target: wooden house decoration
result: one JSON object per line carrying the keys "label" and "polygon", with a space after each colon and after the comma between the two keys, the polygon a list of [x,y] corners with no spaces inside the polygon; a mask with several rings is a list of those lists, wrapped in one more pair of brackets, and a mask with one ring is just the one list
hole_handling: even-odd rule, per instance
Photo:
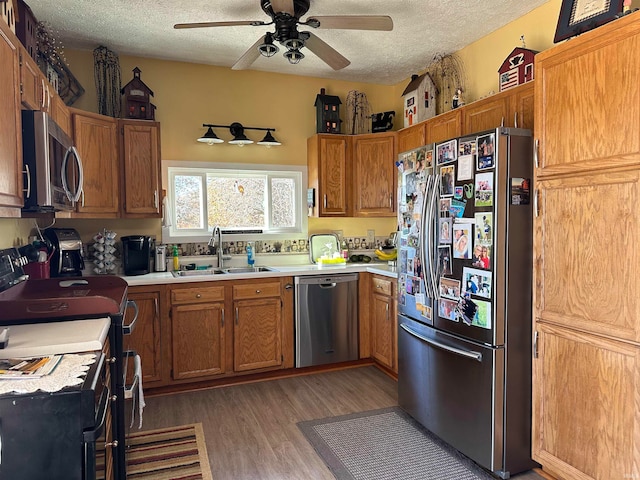
{"label": "wooden house decoration", "polygon": [[134,78],[121,89],[121,93],[125,96],[125,109],[124,116],[127,118],[149,120],[155,120],[155,106],[150,101],[150,97],[154,95],[153,91],[140,79],[141,70],[137,67],[133,69]]}
{"label": "wooden house decoration", "polygon": [[17,0],[0,0],[0,15],[5,22],[9,27],[11,31],[15,34],[16,32],[16,24],[18,13]]}
{"label": "wooden house decoration", "polygon": [[341,101],[338,96],[328,95],[325,94],[325,90],[323,87],[320,92],[316,97],[314,105],[316,108],[316,133],[340,133],[341,131],[340,109]]}
{"label": "wooden house decoration", "polygon": [[430,75],[426,73],[422,75],[412,75],[411,80],[402,94],[403,98],[404,112],[404,126],[405,128],[428,119],[436,115],[436,102],[437,88]]}
{"label": "wooden house decoration", "polygon": [[504,61],[498,71],[499,75],[499,91],[503,91],[530,81],[534,80],[534,62],[536,51],[521,47],[516,47],[508,56]]}

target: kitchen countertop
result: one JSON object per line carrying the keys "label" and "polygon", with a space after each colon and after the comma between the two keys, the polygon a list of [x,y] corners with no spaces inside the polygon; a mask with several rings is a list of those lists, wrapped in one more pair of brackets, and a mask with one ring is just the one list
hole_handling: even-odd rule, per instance
{"label": "kitchen countertop", "polygon": [[314,264],[278,266],[267,265],[272,271],[244,273],[230,273],[211,275],[197,275],[186,277],[174,277],[170,271],[164,272],[157,272],[136,276],[125,276],[121,277],[131,286],[143,286],[163,284],[173,284],[216,281],[235,280],[289,276],[321,275],[360,272],[366,272],[385,276],[397,279],[397,269],[385,263],[349,263],[341,266],[326,266],[320,267]]}

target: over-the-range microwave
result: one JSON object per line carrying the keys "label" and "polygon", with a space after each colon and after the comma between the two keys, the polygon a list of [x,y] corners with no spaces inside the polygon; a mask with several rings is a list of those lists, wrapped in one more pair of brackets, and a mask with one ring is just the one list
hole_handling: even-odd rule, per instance
{"label": "over-the-range microwave", "polygon": [[83,174],[82,161],[72,140],[54,120],[46,112],[23,110],[22,115],[23,161],[25,179],[24,186],[24,211],[37,212],[47,212],[73,210],[82,193],[83,183]]}

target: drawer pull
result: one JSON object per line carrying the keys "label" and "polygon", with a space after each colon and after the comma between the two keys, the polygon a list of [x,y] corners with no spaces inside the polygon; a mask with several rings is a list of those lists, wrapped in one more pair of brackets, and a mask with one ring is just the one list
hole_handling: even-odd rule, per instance
{"label": "drawer pull", "polygon": [[110,447],[117,448],[119,444],[118,440],[114,440],[114,441],[106,443],[105,444],[105,448]]}
{"label": "drawer pull", "polygon": [[201,294],[199,293],[194,296],[199,299],[200,297],[201,299]]}
{"label": "drawer pull", "polygon": [[261,290],[257,289],[256,290],[256,294],[260,294],[261,292]]}

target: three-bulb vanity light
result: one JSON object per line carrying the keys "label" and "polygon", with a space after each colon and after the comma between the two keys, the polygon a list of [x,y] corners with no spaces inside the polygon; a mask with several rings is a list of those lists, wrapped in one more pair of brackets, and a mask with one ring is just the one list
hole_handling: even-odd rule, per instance
{"label": "three-bulb vanity light", "polygon": [[209,145],[225,142],[217,136],[213,130],[213,128],[229,128],[231,134],[234,138],[227,143],[237,145],[241,147],[245,145],[255,143],[244,135],[244,130],[261,130],[267,132],[265,136],[261,141],[257,142],[258,145],[263,145],[268,147],[281,145],[281,143],[274,138],[271,132],[276,130],[273,128],[245,127],[236,121],[230,125],[225,125],[203,124],[203,126],[208,128],[205,134],[196,140],[199,142],[206,143]]}

